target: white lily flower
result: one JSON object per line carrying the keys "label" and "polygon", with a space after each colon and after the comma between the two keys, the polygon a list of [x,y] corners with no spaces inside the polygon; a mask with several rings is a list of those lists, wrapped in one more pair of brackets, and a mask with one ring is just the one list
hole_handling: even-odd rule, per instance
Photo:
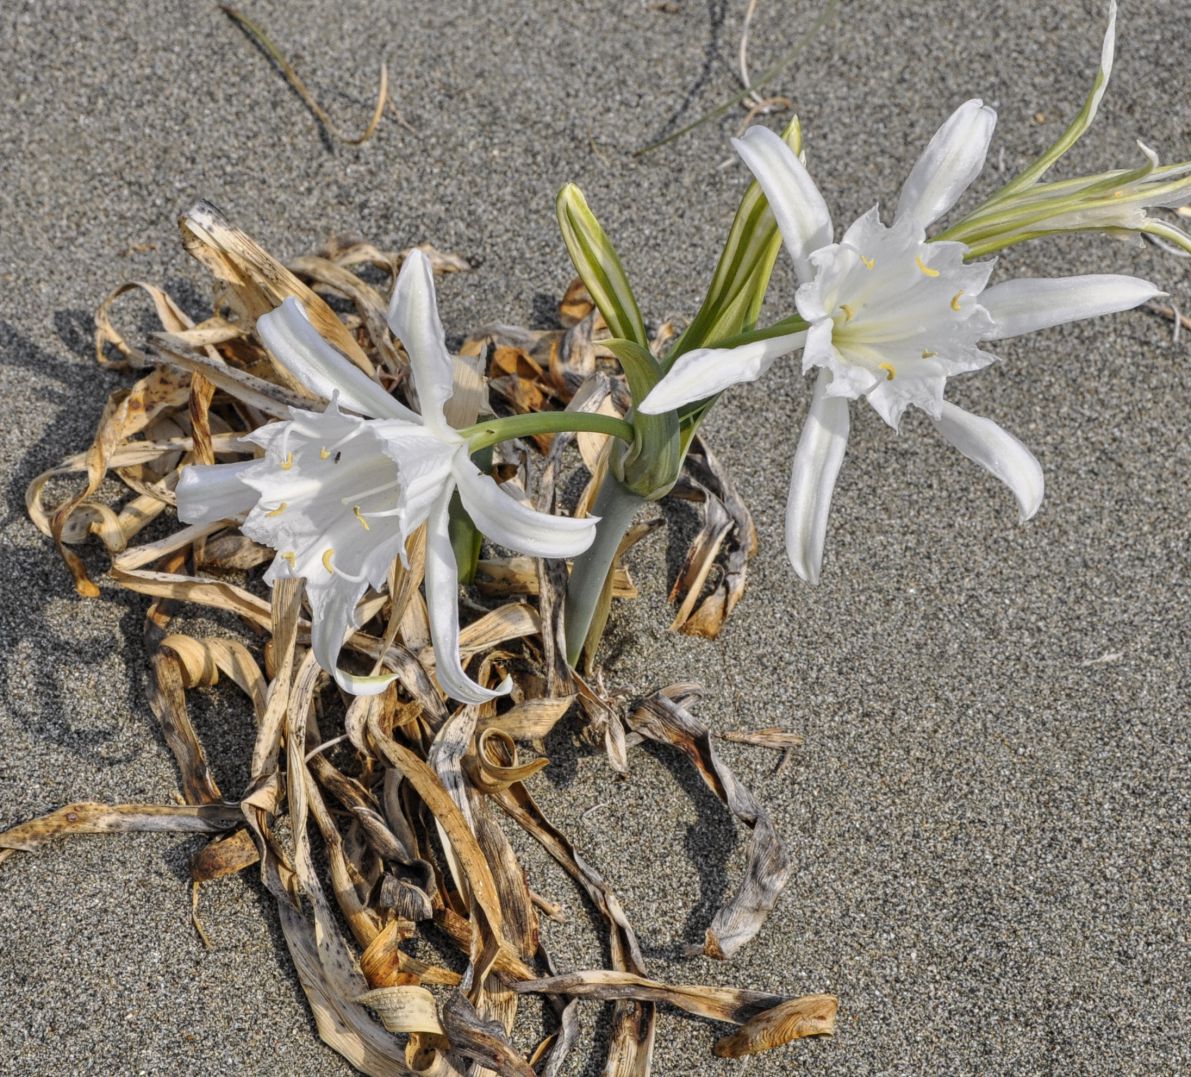
{"label": "white lily flower", "polygon": [[1151,283],[1133,277],[1110,275],[1012,281],[986,288],[993,262],[966,264],[967,246],[958,242],[927,241],[925,230],[954,205],[981,170],[995,123],[995,111],[972,99],[958,108],[936,133],[903,186],[891,227],[883,224],[875,207],[852,224],[836,244],[826,204],[797,155],[774,132],[755,126],[733,143],[765,192],[798,275],[796,307],[808,330],[728,349],[704,348],[683,354],[639,407],[646,414],[670,411],[761,376],[775,360],[801,345],[803,371],[819,370],[806,426],[796,451],[787,509],[787,552],[798,575],[812,583],[819,578],[831,496],[847,442],[849,427],[846,399],[863,396],[895,430],[909,404],[926,411],[943,437],[1007,484],[1019,502],[1023,521],[1037,512],[1043,489],[1041,470],[1026,448],[990,420],[975,417],[943,400],[948,376],[981,368],[997,358],[978,345],[1075,320],[1131,308],[1161,293]]}
{"label": "white lily flower", "polygon": [[431,266],[417,250],[406,259],[397,280],[389,312],[389,324],[408,352],[422,414],[404,407],[330,345],[312,326],[296,298],[257,320],[258,333],[275,359],[312,392],[332,399],[325,412],[291,409],[290,420],[266,425],[245,438],[265,450],[262,458],[238,463],[187,467],[177,487],[179,519],[191,524],[243,517],[242,533],[278,552],[264,580],[304,577],[312,611],[312,646],[318,662],[346,690],[363,696],[378,693],[394,676],[358,677],[339,670],[337,660],[366,588],[383,589],[393,559],[405,559],[405,541],[424,521],[428,524],[425,584],[437,678],[445,693],[464,703],[478,703],[511,690],[508,679],[494,691],[479,686],[464,673],[459,646],[458,569],[448,533],[450,499],[455,491],[478,528],[497,543],[525,554],[552,558],[575,557],[594,540],[596,520],[557,517],[534,511],[511,496],[471,462],[467,441],[447,423],[443,409],[452,392],[452,363],[437,312]]}

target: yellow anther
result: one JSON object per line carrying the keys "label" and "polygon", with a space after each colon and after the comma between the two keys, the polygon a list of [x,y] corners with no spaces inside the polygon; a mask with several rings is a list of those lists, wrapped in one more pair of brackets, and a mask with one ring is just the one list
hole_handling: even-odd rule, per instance
{"label": "yellow anther", "polygon": [[322,556],[322,563],[324,567],[329,573],[333,572],[332,561],[332,556],[334,552],[333,547],[328,547]]}
{"label": "yellow anther", "polygon": [[353,507],[353,511],[354,515],[366,531],[370,530],[370,526],[363,516],[359,505]]}
{"label": "yellow anther", "polygon": [[324,460],[328,458],[331,454],[329,450],[324,447],[320,447],[320,459]]}
{"label": "yellow anther", "polygon": [[940,275],[940,271],[927,266],[923,261],[920,255],[915,257],[915,266],[925,275],[932,278],[936,278]]}
{"label": "yellow anther", "polygon": [[871,270],[875,268],[875,258],[867,257],[861,254],[859,257],[861,261],[867,269]]}
{"label": "yellow anther", "polygon": [[921,354],[921,359],[929,359],[935,357],[937,353],[924,349]]}
{"label": "yellow anther", "polygon": [[1125,193],[1123,190],[1118,190],[1113,192],[1112,197],[1118,199],[1124,197]]}
{"label": "yellow anther", "polygon": [[284,461],[280,466],[282,470],[288,470],[292,468],[294,460],[293,453],[291,450],[287,455]]}
{"label": "yellow anther", "polygon": [[957,291],[950,301],[951,310],[958,312],[961,310],[959,301],[964,292],[963,288],[962,290]]}
{"label": "yellow anther", "polygon": [[273,510],[266,513],[266,517],[275,517],[280,515],[287,507],[287,502],[282,502]]}
{"label": "yellow anther", "polygon": [[890,363],[879,363],[878,368],[886,371],[886,380],[893,380],[895,376],[895,369]]}
{"label": "yellow anther", "polygon": [[283,559],[287,561],[291,569],[296,571],[296,555],[294,551],[287,551],[281,554]]}
{"label": "yellow anther", "polygon": [[855,314],[854,308],[848,304],[840,304],[840,307],[845,315],[845,320],[850,322],[854,318]]}

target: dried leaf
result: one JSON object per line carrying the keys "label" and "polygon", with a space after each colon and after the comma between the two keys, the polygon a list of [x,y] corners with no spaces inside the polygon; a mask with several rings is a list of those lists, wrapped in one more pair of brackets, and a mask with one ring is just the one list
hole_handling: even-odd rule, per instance
{"label": "dried leaf", "polygon": [[753,796],[718,759],[708,727],[689,713],[679,701],[662,692],[641,703],[629,716],[629,723],[635,731],[648,739],[678,747],[691,761],[707,786],[750,831],[745,877],[735,895],[718,910],[707,930],[702,952],[706,956],[719,959],[730,958],[759,931],[788,880],[792,865],[769,816]]}

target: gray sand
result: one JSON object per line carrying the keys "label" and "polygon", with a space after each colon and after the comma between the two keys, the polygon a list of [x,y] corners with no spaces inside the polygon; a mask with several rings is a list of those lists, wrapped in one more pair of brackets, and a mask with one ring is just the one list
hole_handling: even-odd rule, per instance
{"label": "gray sand", "polygon": [[[697,676],[711,688],[701,713],[722,729],[780,725],[806,734],[806,748],[781,778],[767,752],[727,745],[723,754],[777,815],[799,866],[767,929],[729,966],[684,957],[742,864],[743,839],[683,768],[663,753],[636,752],[628,784],[565,732],[551,739],[556,762],[536,783],[544,805],[616,885],[658,978],[840,996],[839,1035],[754,1058],[749,1073],[1173,1073],[1191,1070],[1187,939],[1190,783],[1185,722],[1188,354],[1157,317],[1136,312],[1003,346],[1004,364],[954,383],[950,396],[1012,428],[1041,458],[1049,485],[1042,513],[1021,528],[1007,491],[947,447],[913,414],[897,438],[866,408],[857,408],[819,589],[792,580],[779,540],[788,461],[808,394],[792,363],[723,400],[706,430],[754,509],[763,543],[747,597],[718,644],[668,635],[664,569],[677,554],[657,535],[632,560],[645,600],[617,612],[610,677],[630,691]],[[78,799],[169,800],[177,777],[144,703],[143,600],[113,591],[85,602],[22,509],[26,481],[90,437],[104,397],[126,379],[95,368],[88,316],[107,290],[127,278],[163,281],[197,313],[206,299],[206,278],[180,251],[172,220],[194,197],[207,197],[282,257],[306,251],[332,233],[356,232],[390,246],[427,240],[483,262],[440,289],[448,332],[539,316],[571,277],[551,208],[559,184],[576,179],[618,243],[652,320],[693,313],[746,176],[726,145],[739,113],[640,160],[630,151],[729,95],[743,2],[659,4],[250,3],[345,127],[367,117],[380,49],[393,61],[396,98],[416,134],[387,120],[371,145],[327,147],[300,102],[214,4],[6,3],[0,13],[0,382],[5,568],[0,581],[0,826]],[[251,872],[203,891],[209,953],[190,929],[186,867],[195,839],[77,839],[0,867],[0,1069],[8,1073],[346,1073],[346,1065],[318,1042],[266,898]],[[841,226],[877,199],[888,206],[924,141],[953,106],[975,94],[999,106],[1001,126],[980,192],[1042,148],[1081,102],[1098,53],[1102,5],[1089,1],[852,4],[775,86],[799,104],[812,165]],[[1173,159],[1191,154],[1185,71],[1191,16],[1182,0],[1126,3],[1115,79],[1095,129],[1070,157],[1072,168],[1131,164],[1138,135]],[[1019,248],[1002,259],[1014,276],[1119,270],[1154,278],[1191,308],[1186,262],[1096,239]],[[226,790],[244,781],[251,730],[231,691],[194,707]],[[656,1073],[737,1073],[707,1053],[717,1028],[665,1012],[659,1021]],[[534,859],[539,889],[568,905],[570,921],[546,935],[565,968],[602,960],[577,893]],[[793,43],[812,5],[761,3],[751,63],[758,72]],[[571,1074],[596,1074],[593,1005]],[[774,279],[775,314],[793,284],[785,264]]]}

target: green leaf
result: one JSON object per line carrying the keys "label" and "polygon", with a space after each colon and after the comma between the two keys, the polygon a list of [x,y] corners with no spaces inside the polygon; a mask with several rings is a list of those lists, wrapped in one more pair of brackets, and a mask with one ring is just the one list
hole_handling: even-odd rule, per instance
{"label": "green leaf", "polygon": [[1039,156],[1028,168],[993,195],[985,205],[992,204],[1017,192],[1033,186],[1082,136],[1090,126],[1094,119],[1107,86],[1112,67],[1115,44],[1116,0],[1111,0],[1109,7],[1109,20],[1102,46],[1100,63],[1090,92],[1081,110],[1069,125],[1050,147]]}
{"label": "green leaf", "polygon": [[[711,346],[715,340],[737,334],[755,323],[781,243],[781,238],[761,186],[754,180],[743,195],[704,301],[691,323],[667,356],[663,365],[667,370],[681,354],[699,347]],[[781,136],[796,154],[801,152],[802,143],[800,122],[795,115]]]}
{"label": "green leaf", "polygon": [[557,216],[562,235],[575,268],[614,336],[648,344],[642,316],[622,265],[614,247],[588,205],[580,189],[575,184],[566,184],[556,199]]}

